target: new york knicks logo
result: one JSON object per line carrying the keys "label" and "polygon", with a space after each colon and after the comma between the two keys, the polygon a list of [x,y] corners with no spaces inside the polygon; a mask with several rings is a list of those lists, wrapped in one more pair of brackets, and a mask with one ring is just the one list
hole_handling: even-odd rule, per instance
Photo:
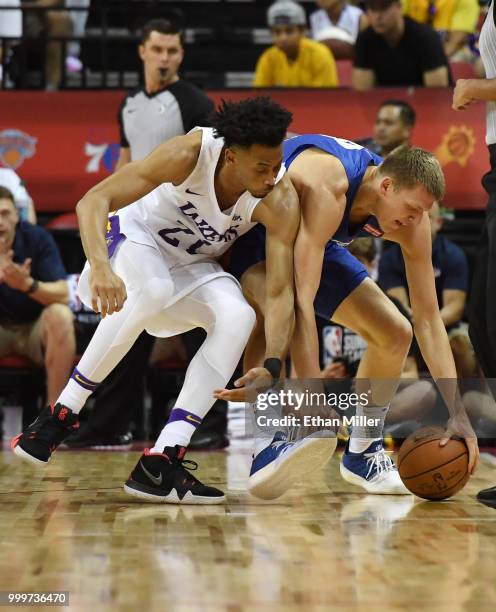
{"label": "new york knicks logo", "polygon": [[10,168],[15,170],[21,166],[26,158],[30,158],[35,154],[37,139],[19,130],[13,129],[8,129],[0,132],[0,165]]}

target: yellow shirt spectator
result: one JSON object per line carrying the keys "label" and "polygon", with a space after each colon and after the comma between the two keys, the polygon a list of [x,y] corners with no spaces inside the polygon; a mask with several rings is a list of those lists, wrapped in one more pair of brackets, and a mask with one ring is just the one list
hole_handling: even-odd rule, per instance
{"label": "yellow shirt spectator", "polygon": [[272,46],[261,55],[257,63],[254,83],[254,87],[338,87],[338,80],[335,60],[329,49],[321,43],[302,37],[299,43],[298,55],[294,61],[290,62],[286,53],[276,46]]}
{"label": "yellow shirt spectator", "polygon": [[447,32],[456,31],[470,33],[475,32],[480,10],[477,0],[402,0],[403,10],[405,15],[419,22],[425,23],[429,23],[435,30]]}

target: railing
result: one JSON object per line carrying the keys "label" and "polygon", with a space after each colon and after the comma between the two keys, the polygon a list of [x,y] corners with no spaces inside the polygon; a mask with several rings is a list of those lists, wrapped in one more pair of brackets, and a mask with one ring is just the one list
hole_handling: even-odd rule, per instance
{"label": "railing", "polygon": [[[141,81],[141,64],[136,53],[141,25],[153,17],[169,18],[183,27],[187,49],[182,74],[201,85],[212,87],[222,87],[228,84],[240,85],[249,84],[249,78],[261,49],[270,41],[268,30],[264,28],[266,7],[270,2],[223,0],[207,2],[174,2],[155,0],[92,2],[90,7],[22,7],[3,6],[0,0],[0,11],[22,11],[23,36],[0,36],[2,76],[0,84],[3,89],[43,89],[47,87],[46,62],[49,51],[54,49],[54,43],[59,43],[58,63],[61,76],[57,89],[100,88],[110,89],[134,87]],[[42,15],[49,13],[87,13],[88,19],[85,29],[77,33],[60,36],[46,35],[33,36],[26,28],[29,13]],[[74,43],[80,46],[83,68],[79,73],[73,74],[66,69],[65,59]],[[234,53],[216,52],[216,45],[232,45]],[[221,63],[232,63],[226,68],[218,68]],[[240,57],[241,68],[235,65]],[[231,70],[234,81],[228,78]],[[216,7],[214,20],[212,7]]]}

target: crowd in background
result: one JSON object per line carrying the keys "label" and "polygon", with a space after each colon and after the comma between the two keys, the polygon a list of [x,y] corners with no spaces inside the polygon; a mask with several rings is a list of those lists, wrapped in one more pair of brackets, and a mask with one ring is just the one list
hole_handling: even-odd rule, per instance
{"label": "crowd in background", "polygon": [[[376,86],[449,86],[452,82],[452,64],[458,62],[473,65],[474,74],[481,74],[482,69],[477,46],[479,29],[485,12],[484,0],[426,0],[318,0],[314,3],[279,0],[268,7],[266,21],[257,24],[256,29],[269,28],[274,44],[264,51],[255,67],[253,84],[258,87],[335,87],[341,84],[336,63],[353,62],[352,83],[356,89],[366,89]],[[56,90],[61,86],[62,75],[84,71],[80,50],[90,11],[99,8],[99,3],[88,0],[5,0],[0,4],[13,10],[0,9],[0,37],[11,37],[4,46],[4,65],[8,66],[9,58],[23,36],[28,38],[45,37],[44,83],[47,90]],[[182,26],[188,28],[188,5],[184,2]],[[4,86],[14,87],[15,83],[5,77]],[[236,3],[227,3],[229,10],[236,11]]]}

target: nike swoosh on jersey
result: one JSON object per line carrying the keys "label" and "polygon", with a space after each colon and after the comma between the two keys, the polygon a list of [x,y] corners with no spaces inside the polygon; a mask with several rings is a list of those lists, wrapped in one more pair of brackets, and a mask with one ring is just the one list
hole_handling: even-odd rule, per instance
{"label": "nike swoosh on jersey", "polygon": [[197,193],[193,191],[188,188],[185,190],[187,194],[199,196],[202,196],[202,194]]}
{"label": "nike swoosh on jersey", "polygon": [[155,476],[148,471],[143,464],[141,460],[140,463],[141,467],[146,475],[152,482],[158,486],[162,484],[162,474],[161,472],[159,477]]}

